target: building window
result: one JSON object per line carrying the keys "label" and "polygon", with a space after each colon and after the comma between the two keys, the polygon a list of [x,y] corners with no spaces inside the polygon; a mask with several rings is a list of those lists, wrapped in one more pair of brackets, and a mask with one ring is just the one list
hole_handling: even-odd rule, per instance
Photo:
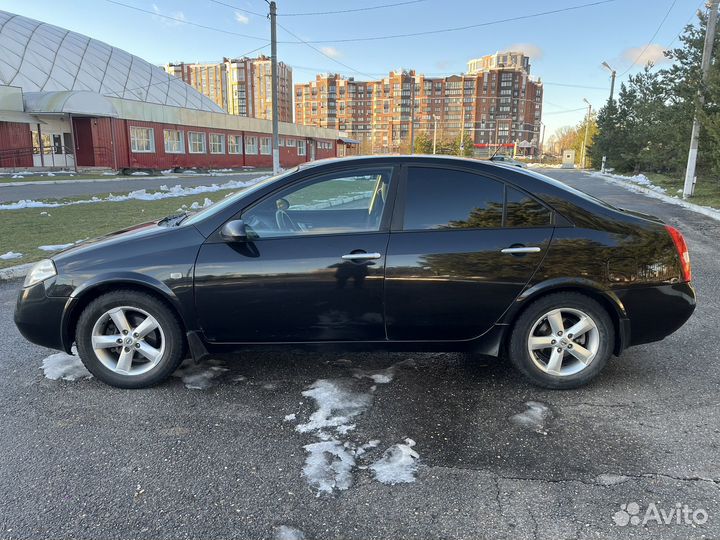
{"label": "building window", "polygon": [[206,153],[206,142],[205,133],[199,132],[188,132],[189,148],[189,153]]}
{"label": "building window", "polygon": [[279,147],[283,147],[284,145],[284,139],[283,137],[279,137],[278,140],[278,145]]}
{"label": "building window", "polygon": [[210,133],[210,154],[225,154],[225,134]]}
{"label": "building window", "polygon": [[289,147],[295,147],[296,145],[296,139],[286,138],[286,146]]}
{"label": "building window", "polygon": [[242,135],[228,135],[228,154],[242,154]]}
{"label": "building window", "polygon": [[272,151],[271,139],[267,137],[264,137],[260,139],[260,153],[263,155],[269,155],[273,152]]}
{"label": "building window", "polygon": [[246,140],[245,153],[249,155],[255,155],[258,154],[257,137],[253,136],[248,136]]}
{"label": "building window", "polygon": [[177,130],[164,130],[164,147],[166,153],[179,154],[185,153],[184,136],[183,131]]}
{"label": "building window", "polygon": [[155,152],[154,133],[154,129],[134,126],[130,126],[131,151],[137,153],[151,153]]}
{"label": "building window", "polygon": [[306,141],[304,140],[298,140],[297,143],[297,152],[298,156],[305,156],[306,154]]}

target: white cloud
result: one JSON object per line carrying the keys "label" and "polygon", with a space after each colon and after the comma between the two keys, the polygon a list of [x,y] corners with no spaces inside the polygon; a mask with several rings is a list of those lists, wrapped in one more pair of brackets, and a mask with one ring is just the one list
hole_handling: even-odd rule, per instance
{"label": "white cloud", "polygon": [[[170,27],[178,26],[187,19],[182,11],[171,12],[166,14],[162,12],[158,5],[153,3],[152,8],[156,15],[154,19]],[[173,20],[166,17],[171,17],[176,20]]]}
{"label": "white cloud", "polygon": [[505,48],[505,51],[521,52],[534,60],[542,59],[543,55],[543,50],[538,46],[534,44],[528,43],[516,43],[512,44]]}
{"label": "white cloud", "polygon": [[328,46],[324,47],[322,47],[321,50],[324,54],[332,58],[338,58],[342,56],[342,54],[339,50],[334,47]]}
{"label": "white cloud", "polygon": [[235,10],[234,15],[235,21],[241,24],[249,24],[250,20],[247,16]]}
{"label": "white cloud", "polygon": [[651,44],[646,47],[633,47],[626,49],[622,52],[622,58],[627,61],[642,67],[651,62],[655,65],[670,62],[670,59],[666,57],[664,53],[666,49],[662,46],[658,44]]}

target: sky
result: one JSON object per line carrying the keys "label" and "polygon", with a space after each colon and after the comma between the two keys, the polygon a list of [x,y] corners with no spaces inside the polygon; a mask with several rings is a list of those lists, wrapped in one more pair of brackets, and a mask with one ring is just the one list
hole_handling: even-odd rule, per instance
{"label": "sky", "polygon": [[[434,77],[463,72],[469,59],[504,50],[522,50],[531,56],[531,74],[543,80],[545,87],[543,118],[546,139],[562,126],[577,124],[586,112],[585,97],[596,110],[609,98],[610,74],[601,65],[604,60],[618,72],[618,85],[651,59],[660,67],[665,61],[662,50],[679,44],[677,37],[686,24],[696,21],[695,12],[705,3],[700,0],[516,0],[509,2],[476,0],[278,0],[278,58],[293,67],[293,82],[307,82],[318,73],[336,72],[362,80],[381,77],[393,69],[406,68]],[[1,9],[76,31],[127,51],[158,65],[178,61],[212,61],[248,54],[270,53],[266,0],[67,0],[0,0]],[[473,28],[424,35],[361,41],[343,40],[439,30],[482,24]],[[326,12],[399,4],[394,6],[347,13]],[[502,20],[557,10],[564,11],[518,20]],[[568,10],[572,7],[593,3],[597,5]],[[326,41],[309,45],[300,41]]]}

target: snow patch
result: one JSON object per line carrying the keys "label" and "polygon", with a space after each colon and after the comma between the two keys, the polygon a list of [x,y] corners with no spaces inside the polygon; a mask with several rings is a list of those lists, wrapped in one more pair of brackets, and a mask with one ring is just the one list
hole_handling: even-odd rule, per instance
{"label": "snow patch", "polygon": [[182,187],[178,184],[171,188],[162,189],[151,193],[144,189],[132,191],[123,195],[116,195],[110,194],[104,198],[96,197],[76,201],[56,202],[50,202],[31,200],[22,200],[5,204],[0,204],[0,210],[13,210],[29,208],[54,208],[74,205],[89,204],[104,202],[122,202],[130,200],[152,201],[214,192],[233,189],[245,189],[267,178],[267,175],[246,181],[234,180],[221,184],[213,184],[209,186]]}
{"label": "snow patch", "polygon": [[296,419],[296,413],[292,413],[290,414],[289,414],[284,417],[284,422],[293,421]]}
{"label": "snow patch", "polygon": [[550,410],[547,405],[540,402],[532,401],[525,402],[527,408],[524,412],[516,414],[510,417],[510,421],[521,427],[531,429],[537,432],[544,433],[545,425],[546,421],[550,418],[551,414]]}
{"label": "snow patch", "polygon": [[22,258],[23,255],[21,253],[10,251],[9,251],[1,255],[0,256],[0,260],[10,260]]}
{"label": "snow patch", "polygon": [[69,248],[76,244],[73,243],[67,243],[69,244],[49,245],[38,246],[38,249],[44,251],[49,251],[51,252],[64,250]]}
{"label": "snow patch", "polygon": [[197,364],[192,359],[188,359],[183,363],[173,375],[181,379],[186,388],[194,390],[204,390],[214,386],[216,379],[230,369],[223,367],[222,361],[214,360],[209,360],[207,363]]}
{"label": "snow patch", "polygon": [[419,458],[419,454],[413,449],[416,443],[412,439],[406,438],[403,444],[396,444],[390,447],[385,451],[380,459],[375,462],[369,467],[373,472],[376,479],[382,483],[393,485],[399,483],[411,483],[415,481],[415,475],[417,471],[417,462]]}
{"label": "snow patch", "polygon": [[627,176],[610,173],[592,172],[591,176],[616,179],[636,184],[660,193],[666,193],[666,189],[655,185],[643,174],[639,174],[632,176]]}
{"label": "snow patch", "polygon": [[131,176],[149,176],[149,173],[142,171],[131,172]]}
{"label": "snow patch", "polygon": [[52,380],[56,380],[60,379],[68,381],[75,381],[81,379],[91,378],[92,376],[82,363],[79,357],[75,355],[71,355],[61,352],[49,356],[43,359],[42,365],[40,369],[42,369],[45,377]]}
{"label": "snow patch", "polygon": [[283,525],[275,528],[275,532],[272,540],[305,540],[305,534],[300,530],[289,526]]}
{"label": "snow patch", "polygon": [[313,383],[309,389],[301,393],[305,396],[312,398],[316,403],[317,409],[311,416],[307,423],[297,425],[295,429],[301,433],[317,431],[330,427],[338,427],[349,423],[352,418],[365,412],[373,402],[370,394],[354,392],[347,388],[348,384],[341,380],[332,381],[332,380],[321,379]]}
{"label": "snow patch", "polygon": [[304,448],[308,454],[303,469],[303,473],[311,486],[317,489],[319,493],[331,493],[334,489],[347,490],[352,484],[352,470],[355,465],[355,460],[351,450],[345,447],[342,442],[334,439],[305,445]]}

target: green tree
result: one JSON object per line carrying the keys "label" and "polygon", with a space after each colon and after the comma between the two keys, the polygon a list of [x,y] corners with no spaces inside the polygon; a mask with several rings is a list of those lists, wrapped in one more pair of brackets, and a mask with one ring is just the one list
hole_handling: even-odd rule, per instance
{"label": "green tree", "polygon": [[432,141],[427,132],[423,131],[416,135],[414,149],[415,153],[420,154],[432,154]]}

